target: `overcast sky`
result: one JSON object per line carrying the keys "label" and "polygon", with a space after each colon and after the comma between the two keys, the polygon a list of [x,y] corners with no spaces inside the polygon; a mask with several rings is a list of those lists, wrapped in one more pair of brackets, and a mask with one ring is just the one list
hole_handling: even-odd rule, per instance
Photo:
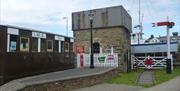
{"label": "overcast sky", "polygon": [[[128,11],[131,16],[133,20],[133,26],[138,24],[138,0],[0,0],[0,24],[9,25],[13,25],[22,27],[31,28],[44,31],[66,35],[66,21],[62,18],[64,17],[68,17],[69,24],[68,25],[69,32],[69,36],[73,36],[73,34],[71,30],[71,13],[73,12],[92,9],[107,7],[121,5],[123,5],[126,10]],[[143,21],[143,25],[144,38],[148,38],[153,33],[156,37],[160,35],[162,36],[166,34],[166,28],[164,27],[159,27],[153,28],[152,25],[153,22],[162,21],[166,21],[166,17],[169,16],[170,21],[173,21],[177,24],[170,30],[173,32],[179,32],[180,34],[180,0],[141,0],[142,2],[142,13],[144,16]],[[133,32],[137,32],[137,30],[133,28]]]}

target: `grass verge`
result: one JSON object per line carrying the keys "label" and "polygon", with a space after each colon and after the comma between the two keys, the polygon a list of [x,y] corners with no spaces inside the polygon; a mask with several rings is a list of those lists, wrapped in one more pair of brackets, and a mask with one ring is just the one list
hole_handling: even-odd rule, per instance
{"label": "grass verge", "polygon": [[155,70],[155,82],[156,86],[158,84],[160,84],[169,80],[177,76],[180,76],[180,67],[178,67],[174,68],[174,70],[172,72],[172,74],[168,74],[167,75],[166,70]]}
{"label": "grass verge", "polygon": [[138,76],[143,70],[139,69],[137,71],[133,71],[128,73],[119,73],[118,76],[107,81],[107,82],[113,84],[111,83],[119,84],[123,84],[132,85],[136,85],[136,81]]}
{"label": "grass verge", "polygon": [[[137,79],[140,73],[143,72],[143,69],[138,69],[137,71],[133,71],[128,73],[119,73],[118,76],[111,79],[107,80],[107,83],[114,84],[124,84],[138,86],[138,84],[136,84]],[[146,88],[154,86],[158,84],[160,84],[169,80],[175,77],[180,76],[180,67],[175,67],[172,73],[173,74],[167,74],[165,69],[154,70],[155,84],[153,85],[145,85],[147,84],[142,85],[140,85]]]}

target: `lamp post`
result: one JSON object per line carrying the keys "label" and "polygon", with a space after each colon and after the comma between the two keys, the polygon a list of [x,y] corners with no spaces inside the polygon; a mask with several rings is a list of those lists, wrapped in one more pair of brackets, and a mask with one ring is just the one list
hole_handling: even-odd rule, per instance
{"label": "lamp post", "polygon": [[90,69],[93,69],[94,67],[94,61],[93,48],[93,34],[92,30],[93,26],[93,21],[94,15],[91,10],[90,13],[88,16],[89,16],[90,26],[90,45],[91,49],[90,58]]}
{"label": "lamp post", "polygon": [[68,37],[68,17],[63,17],[63,19],[66,19],[66,34]]}

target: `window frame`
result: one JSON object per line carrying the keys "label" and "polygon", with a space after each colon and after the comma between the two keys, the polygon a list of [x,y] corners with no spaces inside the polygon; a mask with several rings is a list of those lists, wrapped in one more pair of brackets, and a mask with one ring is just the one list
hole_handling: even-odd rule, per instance
{"label": "window frame", "polygon": [[[17,46],[18,48],[18,35],[15,35],[9,34],[9,43],[8,47],[9,45],[8,49],[9,47],[9,52],[17,52],[18,51]],[[12,42],[15,42],[17,44],[15,46],[15,50],[12,50]],[[17,37],[12,39],[17,39],[15,41],[11,39],[13,35],[15,37]]]}
{"label": "window frame", "polygon": [[[29,52],[30,46],[30,41],[29,37],[20,37],[20,52]],[[28,48],[24,49],[21,48],[21,45],[22,39],[27,39],[28,41]]]}

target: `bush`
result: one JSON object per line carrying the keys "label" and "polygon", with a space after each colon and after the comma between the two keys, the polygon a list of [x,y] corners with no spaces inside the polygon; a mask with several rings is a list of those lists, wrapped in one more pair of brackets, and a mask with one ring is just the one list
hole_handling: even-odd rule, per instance
{"label": "bush", "polygon": [[178,48],[178,52],[180,52],[180,44],[179,42]]}

